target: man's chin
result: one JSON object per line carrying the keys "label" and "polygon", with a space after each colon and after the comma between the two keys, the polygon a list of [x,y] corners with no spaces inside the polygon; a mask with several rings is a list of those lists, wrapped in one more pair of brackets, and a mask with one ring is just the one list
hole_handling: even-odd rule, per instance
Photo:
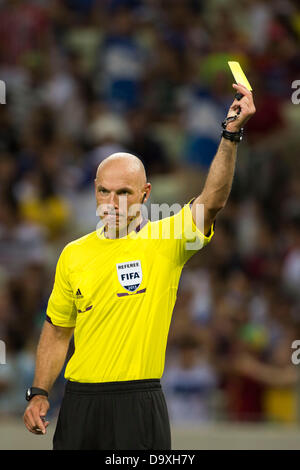
{"label": "man's chin", "polygon": [[108,220],[102,220],[103,223],[106,231],[119,233],[127,230],[127,225],[125,224],[120,223],[120,221],[118,220],[113,220],[106,221]]}
{"label": "man's chin", "polygon": [[120,217],[118,217],[111,215],[107,215],[101,218],[102,222],[105,226],[114,227],[114,226],[119,227],[120,225]]}
{"label": "man's chin", "polygon": [[102,223],[105,228],[105,232],[123,236],[127,234],[128,232],[133,230],[134,220],[135,219],[131,220],[126,219],[123,217],[117,217],[108,215],[101,218]]}

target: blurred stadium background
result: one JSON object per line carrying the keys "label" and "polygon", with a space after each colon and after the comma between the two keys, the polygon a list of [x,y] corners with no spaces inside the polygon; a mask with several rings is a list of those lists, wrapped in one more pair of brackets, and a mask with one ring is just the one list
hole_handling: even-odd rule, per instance
{"label": "blurred stadium background", "polygon": [[300,79],[300,7],[296,0],[0,0],[0,77],[7,85],[7,104],[0,107],[0,339],[6,343],[6,365],[0,365],[0,449],[51,448],[51,438],[64,387],[63,374],[59,378],[51,395],[50,427],[47,437],[32,436],[23,426],[22,417],[25,408],[24,391],[33,381],[35,351],[53,282],[55,266],[60,252],[66,243],[95,229],[97,222],[93,188],[95,170],[100,161],[113,152],[123,150],[137,154],[144,161],[153,189],[150,203],[185,203],[200,192],[220,139],[220,125],[233,98],[232,79],[226,60],[240,60],[254,90],[257,113],[246,126],[245,139],[239,147],[236,174],[229,202],[217,219],[215,236],[211,244],[191,259],[184,269],[170,332],[163,383],[172,424],[174,449],[245,448],[300,448],[300,366],[291,364],[292,342],[300,338],[300,106],[292,103],[292,82]]}

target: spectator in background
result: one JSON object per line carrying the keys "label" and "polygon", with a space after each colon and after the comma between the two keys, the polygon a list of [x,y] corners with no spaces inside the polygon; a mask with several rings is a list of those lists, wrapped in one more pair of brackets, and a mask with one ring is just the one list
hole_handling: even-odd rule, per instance
{"label": "spectator in background", "polygon": [[109,17],[108,31],[103,39],[98,58],[98,82],[102,85],[99,91],[99,95],[103,98],[113,111],[123,112],[136,107],[141,104],[141,89],[143,78],[143,72],[145,64],[145,57],[141,48],[134,35],[135,28],[135,24],[132,11],[127,7],[119,6],[114,8]]}
{"label": "spectator in background", "polygon": [[0,10],[0,53],[1,61],[14,66],[20,65],[24,59],[25,55],[32,51],[42,47],[49,39],[50,26],[47,11],[43,8],[32,2],[24,2],[21,0],[10,0],[3,3]]}
{"label": "spectator in background", "polygon": [[163,147],[160,142],[155,139],[151,133],[151,122],[147,114],[145,114],[143,109],[139,110],[136,110],[130,113],[127,120],[129,125],[130,133],[129,151],[135,155],[139,155],[145,167],[147,173],[151,176],[157,174],[165,174],[171,172],[170,163],[169,163]]}
{"label": "spectator in background", "polygon": [[183,423],[188,422],[189,424],[196,423],[198,424],[212,420],[214,416],[213,408],[214,396],[218,383],[218,379],[215,371],[211,364],[204,345],[199,343],[195,337],[191,336],[183,336],[177,345],[173,360],[167,366],[163,381],[168,401],[168,405],[171,421],[174,423]]}
{"label": "spectator in background", "polygon": [[86,174],[84,184],[93,181],[96,168],[97,168],[100,162],[113,153],[121,152],[126,150],[131,138],[129,127],[125,119],[114,113],[107,110],[106,106],[96,109],[87,130],[87,140],[89,141],[92,148],[86,158],[85,170]]}
{"label": "spectator in background", "polygon": [[23,186],[20,190],[19,196],[20,200],[20,210],[23,218],[44,228],[47,235],[50,239],[57,237],[58,233],[62,233],[66,227],[70,214],[68,205],[58,193],[56,193],[53,179],[51,182],[51,174],[47,173],[46,167],[43,172],[32,172],[27,174],[26,181],[23,181]]}
{"label": "spectator in background", "polygon": [[45,234],[41,226],[30,223],[22,218],[21,214],[20,207],[16,201],[12,199],[2,199],[0,206],[0,263],[2,267],[9,276],[16,276],[25,269],[28,263],[36,261],[41,262],[45,262]]}
{"label": "spectator in background", "polygon": [[283,262],[282,271],[282,282],[284,290],[293,298],[294,298],[299,302],[300,296],[299,288],[300,284],[300,211],[299,216],[294,218],[294,219],[290,225],[290,238],[286,255]]}
{"label": "spectator in background", "polygon": [[[18,137],[12,124],[11,115],[7,106],[2,106],[0,116],[0,152],[6,152],[14,154],[19,151],[19,146]],[[0,170],[0,176],[2,173]]]}

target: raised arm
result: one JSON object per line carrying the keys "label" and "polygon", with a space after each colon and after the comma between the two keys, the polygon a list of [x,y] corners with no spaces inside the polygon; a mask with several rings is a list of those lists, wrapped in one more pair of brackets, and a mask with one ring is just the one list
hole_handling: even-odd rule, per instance
{"label": "raised arm", "polygon": [[[231,190],[235,169],[238,143],[226,139],[222,137],[218,150],[211,164],[207,178],[202,192],[194,201],[192,207],[192,213],[194,221],[198,228],[206,235],[215,219],[218,212],[225,206]],[[252,93],[242,85],[233,84],[233,89],[245,96],[239,101],[235,99],[230,108],[227,117],[234,116],[239,110],[240,112],[237,119],[227,124],[226,130],[230,132],[239,132],[240,130],[255,112],[255,108]],[[200,219],[199,215],[203,212],[197,210],[197,206],[203,204],[204,214],[204,221]]]}

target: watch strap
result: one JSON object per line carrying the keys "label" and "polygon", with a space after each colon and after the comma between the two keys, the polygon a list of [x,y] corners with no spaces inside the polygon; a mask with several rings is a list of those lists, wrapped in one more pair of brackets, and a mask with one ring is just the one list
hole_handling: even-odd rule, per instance
{"label": "watch strap", "polygon": [[34,396],[39,395],[40,395],[48,397],[48,392],[45,390],[41,388],[35,387],[31,387],[27,390],[26,395],[26,399],[27,401],[31,400]]}
{"label": "watch strap", "polygon": [[225,128],[222,132],[222,137],[233,142],[237,142],[238,143],[242,141],[243,135],[243,128],[241,128],[240,131],[237,132],[233,132],[227,131]]}

